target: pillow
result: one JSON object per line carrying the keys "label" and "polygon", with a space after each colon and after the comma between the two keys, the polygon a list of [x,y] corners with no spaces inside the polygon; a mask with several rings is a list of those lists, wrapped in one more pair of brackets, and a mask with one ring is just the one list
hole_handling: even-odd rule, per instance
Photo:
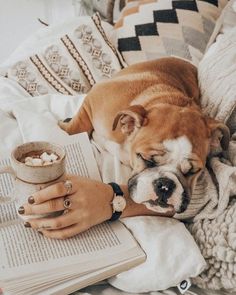
{"label": "pillow", "polygon": [[105,21],[112,23],[113,21],[113,10],[115,2],[115,0],[91,0],[93,8],[93,10],[99,12]]}
{"label": "pillow", "polygon": [[[121,58],[114,47],[109,41],[103,29],[99,15],[97,13],[90,17],[79,17],[72,21],[53,27],[45,28],[47,34],[38,42],[41,46],[41,51],[37,49],[37,42],[35,42],[34,54],[22,60],[15,61],[6,71],[5,76],[15,81],[32,96],[40,95],[59,92],[65,95],[75,95],[79,93],[87,93],[90,88],[97,82],[110,77],[123,67]],[[58,28],[62,29],[62,33],[58,35]]]}
{"label": "pillow", "polygon": [[109,279],[109,283],[115,287],[127,292],[137,293],[142,292],[147,292],[160,290],[164,290],[170,287],[176,286],[184,280],[199,275],[204,269],[206,264],[204,259],[192,236],[185,227],[183,223],[171,218],[152,216],[141,216],[137,217],[122,218],[122,221],[131,231],[147,255],[146,261],[140,265]]}
{"label": "pillow", "polygon": [[202,96],[201,103],[206,114],[226,123],[230,129],[232,134],[236,132],[236,53],[236,2],[231,0],[223,12],[224,17],[221,21],[221,25],[219,27],[219,32],[223,33],[218,36],[215,43],[210,46],[199,65],[198,77]]}
{"label": "pillow", "polygon": [[213,31],[216,21],[220,14],[222,9],[226,4],[228,0],[186,0],[140,0],[129,2],[124,9],[121,17],[115,25],[116,31],[116,40],[118,49],[122,54],[127,64],[131,64],[142,61],[150,60],[166,56],[174,55],[191,61],[197,65],[203,55],[210,37]]}
{"label": "pillow", "polygon": [[234,117],[233,111],[236,103],[236,67],[235,63],[236,57],[236,7],[233,6],[236,1],[231,0],[224,10],[222,14],[224,18],[219,20],[221,25],[218,28],[218,36],[215,43],[211,45],[199,65],[199,79],[202,96],[202,105],[205,109],[205,112],[209,115],[225,122],[229,119],[231,114]]}

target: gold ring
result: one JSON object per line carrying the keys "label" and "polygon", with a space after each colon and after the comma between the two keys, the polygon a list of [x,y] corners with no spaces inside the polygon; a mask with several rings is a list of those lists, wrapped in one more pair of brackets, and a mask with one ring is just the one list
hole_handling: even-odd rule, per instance
{"label": "gold ring", "polygon": [[72,189],[72,182],[70,180],[66,180],[64,183],[64,187],[66,188],[66,195],[69,195],[71,193]]}

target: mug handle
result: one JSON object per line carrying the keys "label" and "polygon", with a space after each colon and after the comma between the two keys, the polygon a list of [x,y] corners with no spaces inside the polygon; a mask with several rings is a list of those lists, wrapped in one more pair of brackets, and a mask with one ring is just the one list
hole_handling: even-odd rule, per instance
{"label": "mug handle", "polygon": [[2,174],[6,173],[11,174],[15,179],[16,175],[16,174],[14,170],[11,166],[6,166],[4,167],[0,167],[0,174]]}

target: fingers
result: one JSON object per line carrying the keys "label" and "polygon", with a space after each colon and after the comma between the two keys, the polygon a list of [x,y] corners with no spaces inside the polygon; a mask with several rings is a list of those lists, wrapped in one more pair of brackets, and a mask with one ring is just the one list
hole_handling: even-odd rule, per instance
{"label": "fingers", "polygon": [[74,211],[69,211],[65,214],[63,214],[58,217],[50,218],[31,219],[28,221],[27,221],[25,225],[26,227],[30,227],[34,229],[43,230],[45,229],[50,230],[48,229],[52,230],[64,228],[72,225],[78,222],[78,218],[77,217],[78,213]]}
{"label": "fingers", "polygon": [[[53,199],[37,205],[38,204],[32,204],[34,205],[28,204],[26,202],[26,204],[18,209],[18,212],[21,214],[28,215],[39,214],[44,214],[51,213],[63,210],[65,209],[64,204],[64,198],[56,198],[58,199]],[[71,202],[71,210],[73,205]]]}
{"label": "fingers", "polygon": [[[68,193],[68,186],[66,186],[66,182],[61,182],[54,184],[47,187],[33,194],[28,198],[28,202],[31,204],[40,204],[49,200],[54,199],[60,197],[66,196]],[[75,193],[76,189],[76,186],[72,184],[71,189],[69,189],[69,194],[71,194]]]}
{"label": "fingers", "polygon": [[62,229],[52,230],[40,230],[41,233],[46,237],[56,239],[66,239],[74,236],[88,229],[90,226],[89,224],[82,222],[67,227]]}

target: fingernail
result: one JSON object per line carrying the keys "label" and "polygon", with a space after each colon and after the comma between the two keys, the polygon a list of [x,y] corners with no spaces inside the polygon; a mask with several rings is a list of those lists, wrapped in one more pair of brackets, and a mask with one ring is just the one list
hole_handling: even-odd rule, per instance
{"label": "fingernail", "polygon": [[41,235],[42,235],[44,234],[40,231],[37,232]]}
{"label": "fingernail", "polygon": [[30,204],[34,204],[35,202],[33,195],[32,197],[31,195],[28,199],[28,203]]}
{"label": "fingernail", "polygon": [[32,225],[28,222],[24,222],[24,226],[27,228],[30,228],[31,226]]}
{"label": "fingernail", "polygon": [[21,206],[20,208],[19,206],[18,213],[20,214],[24,214],[25,212],[25,210],[23,206]]}

